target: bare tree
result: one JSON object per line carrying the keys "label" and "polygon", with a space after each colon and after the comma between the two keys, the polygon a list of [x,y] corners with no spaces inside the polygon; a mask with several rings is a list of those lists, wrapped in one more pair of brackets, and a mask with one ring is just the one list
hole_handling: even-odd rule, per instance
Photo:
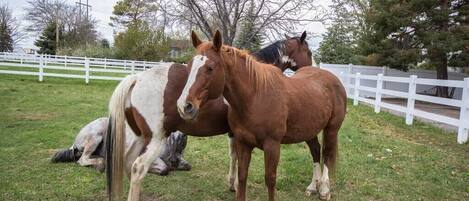
{"label": "bare tree", "polygon": [[12,15],[12,11],[5,5],[0,5],[0,51],[13,51],[14,46],[22,40],[23,40],[26,35],[20,28],[20,25],[18,21]]}
{"label": "bare tree", "polygon": [[261,0],[257,1],[243,0],[160,0],[161,10],[173,19],[173,23],[178,26],[185,25],[194,26],[198,28],[206,37],[211,38],[215,29],[221,30],[223,34],[224,43],[232,45],[239,30],[240,21],[247,16],[248,7],[254,7],[254,20],[257,25],[255,30],[251,31],[255,34],[260,33],[265,37],[270,38],[282,35],[285,33],[291,33],[296,31],[296,27],[307,22],[322,21],[324,16],[318,7],[314,4],[314,0]]}
{"label": "bare tree", "polygon": [[[57,29],[57,33],[60,30],[65,33],[64,38],[59,40],[69,46],[74,46],[91,42],[96,40],[97,34],[94,29],[97,22],[91,17],[88,19],[83,20],[82,16],[85,16],[85,9],[78,9],[75,5],[71,5],[62,0],[28,0],[26,8],[25,6],[26,14],[25,19],[30,22],[27,28],[28,31],[33,32],[40,32],[46,28],[50,23],[54,23],[58,24]],[[57,37],[57,44],[59,39]]]}

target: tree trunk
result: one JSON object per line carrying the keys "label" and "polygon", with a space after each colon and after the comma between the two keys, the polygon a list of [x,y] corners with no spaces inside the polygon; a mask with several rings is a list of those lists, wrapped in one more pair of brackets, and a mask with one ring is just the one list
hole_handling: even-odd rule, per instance
{"label": "tree trunk", "polygon": [[[432,58],[429,60],[433,60],[436,62],[433,62],[436,68],[437,72],[437,79],[442,79],[447,80],[448,78],[448,73],[447,69],[448,61],[447,55],[445,51],[437,47],[435,47],[433,52],[434,54]],[[440,31],[440,33],[447,33],[448,31],[449,16],[445,16],[445,20],[441,20],[439,27]],[[438,86],[436,96],[448,98],[448,87],[446,87]],[[447,11],[448,9],[449,4],[448,0],[440,0],[441,12]],[[444,41],[438,41],[441,43]]]}
{"label": "tree trunk", "polygon": [[[436,67],[435,65],[437,72],[437,79],[447,80],[448,78],[447,62],[448,63],[447,55],[443,53],[444,54],[440,54],[438,57],[440,61],[436,62]],[[438,86],[437,89],[437,96],[447,98],[449,97],[448,91],[448,87]]]}

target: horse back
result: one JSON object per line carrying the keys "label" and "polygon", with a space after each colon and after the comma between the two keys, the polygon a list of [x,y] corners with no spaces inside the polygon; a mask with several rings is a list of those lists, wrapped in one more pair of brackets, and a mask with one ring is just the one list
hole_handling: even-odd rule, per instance
{"label": "horse back", "polygon": [[287,83],[288,103],[288,133],[296,133],[294,134],[305,132],[302,130],[297,130],[297,128],[307,128],[310,132],[313,131],[319,133],[323,128],[333,124],[330,122],[342,122],[345,115],[346,107],[346,95],[345,90],[340,81],[336,76],[328,71],[313,67],[309,68],[300,68],[295,75],[291,77]]}

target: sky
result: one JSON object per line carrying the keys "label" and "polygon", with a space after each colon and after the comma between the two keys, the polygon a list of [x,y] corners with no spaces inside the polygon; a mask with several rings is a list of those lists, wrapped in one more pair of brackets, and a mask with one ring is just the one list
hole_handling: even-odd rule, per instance
{"label": "sky", "polygon": [[[113,42],[113,27],[109,26],[110,21],[110,17],[112,14],[112,9],[115,3],[119,0],[89,0],[88,4],[92,6],[90,13],[98,22],[97,26],[96,28],[102,38],[105,38],[112,42]],[[24,24],[28,23],[23,20],[25,13],[24,9],[27,5],[27,0],[6,0],[6,3],[10,9],[11,8],[13,12],[13,16],[17,18],[20,23]],[[309,23],[305,28],[308,32],[312,32],[319,36],[325,32],[325,27],[323,24],[315,22],[316,23]],[[24,48],[35,48],[33,43],[37,39],[37,35],[27,35],[29,36],[17,45]],[[309,37],[309,43],[312,49],[317,49],[321,40],[321,37]],[[330,0],[318,0],[318,3],[326,8],[331,3]],[[79,0],[65,0],[70,4],[74,4]],[[5,0],[1,0],[3,5]]]}

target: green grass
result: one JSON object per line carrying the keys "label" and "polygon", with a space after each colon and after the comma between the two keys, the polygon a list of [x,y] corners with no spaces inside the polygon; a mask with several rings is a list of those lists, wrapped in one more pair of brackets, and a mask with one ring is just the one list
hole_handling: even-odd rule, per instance
{"label": "green grass", "polygon": [[[0,75],[0,200],[105,200],[105,176],[91,168],[84,168],[72,163],[52,164],[49,159],[56,149],[69,147],[80,128],[95,118],[106,116],[107,102],[117,82],[105,81],[94,81],[89,85],[85,85],[82,80],[49,78],[40,84],[35,76],[22,76]],[[406,126],[403,118],[384,113],[376,114],[368,106],[349,107],[347,117],[340,134],[340,153],[339,162],[333,185],[333,199],[338,200],[469,200],[469,145],[458,145],[454,134],[445,133],[439,129],[418,122],[411,126]],[[145,178],[143,190],[144,199],[171,200],[234,200],[234,194],[228,191],[226,180],[228,161],[227,136],[218,137],[200,138],[190,137],[185,157],[194,168],[188,172],[173,172],[168,176],[164,177],[149,175]],[[283,145],[277,180],[278,200],[319,200],[316,196],[312,198],[303,194],[310,181],[312,174],[311,157],[305,144]],[[255,150],[249,174],[248,185],[248,200],[266,200],[266,191],[264,183],[262,151]],[[391,148],[392,154],[385,150]]]}

